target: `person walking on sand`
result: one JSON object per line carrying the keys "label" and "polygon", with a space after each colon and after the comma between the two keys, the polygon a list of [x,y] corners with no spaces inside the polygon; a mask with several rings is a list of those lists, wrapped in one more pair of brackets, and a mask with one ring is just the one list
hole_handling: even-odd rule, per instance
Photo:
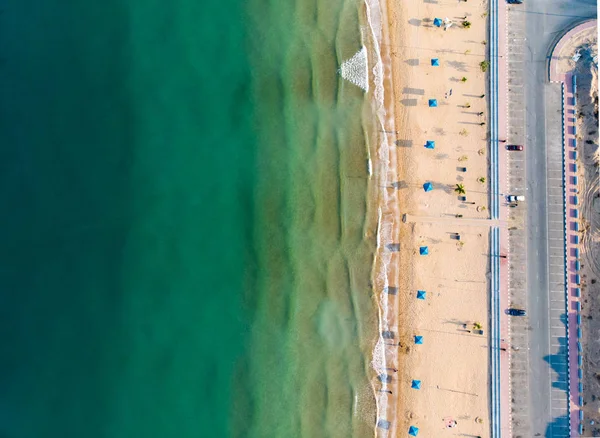
{"label": "person walking on sand", "polygon": [[483,116],[484,112],[480,112],[479,111],[478,116]]}
{"label": "person walking on sand", "polygon": [[482,122],[478,124],[481,126],[485,125],[485,122]]}
{"label": "person walking on sand", "polygon": [[451,89],[450,88],[449,95],[452,96],[452,94],[453,90]]}

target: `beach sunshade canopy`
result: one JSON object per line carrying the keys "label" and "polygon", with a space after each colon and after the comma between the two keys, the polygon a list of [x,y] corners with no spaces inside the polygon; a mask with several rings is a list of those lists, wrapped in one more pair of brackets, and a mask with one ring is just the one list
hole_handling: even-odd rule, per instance
{"label": "beach sunshade canopy", "polygon": [[429,107],[436,107],[438,106],[437,101],[436,99],[429,99]]}
{"label": "beach sunshade canopy", "polygon": [[412,380],[411,388],[413,389],[417,389],[417,390],[421,389],[421,381],[419,380]]}
{"label": "beach sunshade canopy", "polygon": [[422,345],[423,343],[423,336],[415,336],[414,339],[415,344]]}
{"label": "beach sunshade canopy", "polygon": [[424,300],[426,299],[426,291],[422,290],[418,290],[417,293],[417,299]]}
{"label": "beach sunshade canopy", "polygon": [[442,19],[438,18],[434,18],[433,22],[434,26],[439,27],[441,27],[443,23]]}
{"label": "beach sunshade canopy", "polygon": [[421,256],[422,255],[428,255],[429,251],[428,250],[428,246],[421,246],[419,250]]}
{"label": "beach sunshade canopy", "polygon": [[431,66],[440,66],[439,59],[437,58],[432,58],[431,61]]}
{"label": "beach sunshade canopy", "polygon": [[410,426],[408,433],[411,436],[415,436],[415,438],[418,434],[419,430],[418,428],[414,426]]}
{"label": "beach sunshade canopy", "polygon": [[428,149],[434,149],[435,147],[435,141],[429,140],[427,140],[424,147]]}
{"label": "beach sunshade canopy", "polygon": [[425,192],[429,192],[429,191],[433,190],[433,187],[431,182],[426,182],[423,186]]}

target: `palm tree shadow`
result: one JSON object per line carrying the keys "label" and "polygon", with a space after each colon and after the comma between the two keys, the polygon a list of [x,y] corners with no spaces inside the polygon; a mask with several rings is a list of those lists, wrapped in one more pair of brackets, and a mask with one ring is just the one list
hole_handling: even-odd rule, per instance
{"label": "palm tree shadow", "polygon": [[[557,339],[559,346],[558,351],[554,354],[548,355],[543,358],[549,365],[556,374],[555,380],[551,383],[553,388],[567,392],[569,379],[567,362],[568,360],[568,338],[565,336]],[[548,425],[544,436],[548,438],[563,436],[568,436],[569,424],[569,419],[568,414],[563,416],[557,417]],[[564,313],[559,317],[566,328],[567,315]]]}
{"label": "palm tree shadow", "polygon": [[438,182],[432,182],[434,191],[435,190],[441,190],[445,192],[446,194],[450,194],[454,193],[455,185],[445,184]]}
{"label": "palm tree shadow", "polygon": [[447,64],[459,71],[464,72],[468,71],[467,70],[467,66],[465,62],[455,61],[447,61],[446,64]]}
{"label": "palm tree shadow", "polygon": [[568,432],[569,428],[569,421],[568,414],[564,416],[556,417],[553,422],[548,424],[546,431],[544,435],[545,438],[550,438],[565,437],[570,436]]}
{"label": "palm tree shadow", "polygon": [[561,337],[557,339],[559,346],[558,352],[555,354],[548,355],[543,358],[550,366],[553,371],[557,374],[556,379],[552,383],[552,387],[561,390],[567,391],[568,381],[567,354],[567,337]]}

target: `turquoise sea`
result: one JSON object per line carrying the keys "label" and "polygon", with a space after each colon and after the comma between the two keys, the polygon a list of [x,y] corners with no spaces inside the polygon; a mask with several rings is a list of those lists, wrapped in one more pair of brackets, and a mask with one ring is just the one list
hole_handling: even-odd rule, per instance
{"label": "turquoise sea", "polygon": [[366,163],[370,111],[363,91],[338,76],[339,64],[360,49],[361,2],[350,0],[104,0],[6,0],[0,8],[0,301],[0,438],[364,437],[372,435],[375,415],[369,360],[377,322],[370,286],[374,225]]}

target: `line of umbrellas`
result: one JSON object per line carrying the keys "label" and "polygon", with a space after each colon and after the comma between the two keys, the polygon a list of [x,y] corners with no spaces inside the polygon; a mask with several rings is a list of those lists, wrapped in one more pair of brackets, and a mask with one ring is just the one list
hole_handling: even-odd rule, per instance
{"label": "line of umbrellas", "polygon": [[[433,22],[434,26],[441,27],[446,22],[446,28],[450,27],[453,23],[447,19],[443,20],[439,18],[435,18]],[[411,436],[417,436],[419,432],[419,428],[415,426],[411,425],[407,433]],[[417,379],[411,381],[411,388],[417,390],[421,389],[422,380],[415,380]],[[414,335],[414,343],[417,345],[422,345],[424,340],[423,336],[419,335]],[[424,192],[428,192],[433,190],[433,184],[430,182],[425,182],[423,185]],[[422,246],[418,249],[421,256],[425,256],[429,254],[428,246]],[[435,149],[435,141],[431,140],[427,140],[424,147],[428,149]],[[417,299],[424,300],[426,299],[426,291],[418,290],[417,293]],[[438,58],[431,58],[431,66],[435,67],[439,67],[440,63]],[[438,107],[437,99],[429,99],[428,103],[429,107]]]}

